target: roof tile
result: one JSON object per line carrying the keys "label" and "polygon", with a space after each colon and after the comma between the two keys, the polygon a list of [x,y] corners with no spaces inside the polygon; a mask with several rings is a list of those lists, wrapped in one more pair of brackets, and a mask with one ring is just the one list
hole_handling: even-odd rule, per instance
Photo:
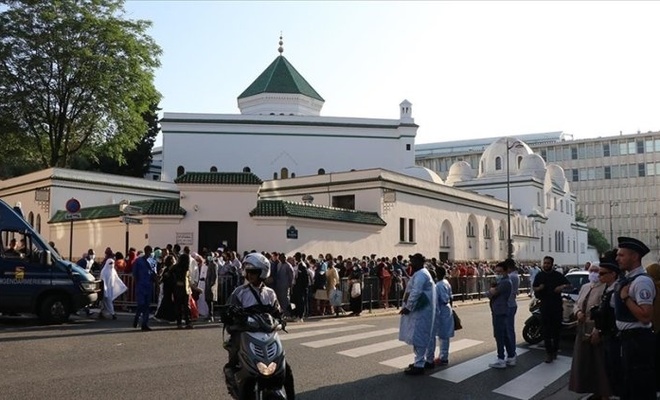
{"label": "roof tile", "polygon": [[228,185],[260,185],[264,182],[253,173],[249,172],[189,172],[176,178],[174,182],[178,184],[205,184]]}
{"label": "roof tile", "polygon": [[271,216],[276,217],[281,216],[285,216],[353,223],[385,226],[386,222],[375,212],[369,212],[337,208],[311,204],[300,203],[281,200],[258,200],[257,205],[250,213],[250,216]]}

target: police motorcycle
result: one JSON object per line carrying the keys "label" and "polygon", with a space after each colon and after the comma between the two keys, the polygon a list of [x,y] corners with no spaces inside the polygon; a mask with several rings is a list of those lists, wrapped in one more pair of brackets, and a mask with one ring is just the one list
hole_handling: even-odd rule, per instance
{"label": "police motorcycle", "polygon": [[[542,341],[543,322],[542,322],[540,306],[541,306],[541,300],[537,298],[533,298],[529,305],[529,309],[532,315],[525,321],[522,334],[525,341],[530,344],[536,344]],[[563,315],[562,318],[561,333],[564,334],[575,333],[577,325],[577,319],[573,312],[575,304],[575,300],[570,294],[562,294]]]}
{"label": "police motorcycle", "polygon": [[224,371],[227,387],[232,398],[240,400],[248,399],[261,400],[289,400],[293,398],[293,376],[288,376],[290,386],[288,394],[286,389],[287,375],[292,374],[291,370],[286,361],[283,347],[278,334],[280,330],[285,331],[285,322],[272,316],[273,307],[265,305],[257,305],[246,308],[242,308],[234,306],[225,306],[220,310],[221,321],[224,325],[223,334],[228,331],[233,335],[239,335],[238,366],[225,366]]}

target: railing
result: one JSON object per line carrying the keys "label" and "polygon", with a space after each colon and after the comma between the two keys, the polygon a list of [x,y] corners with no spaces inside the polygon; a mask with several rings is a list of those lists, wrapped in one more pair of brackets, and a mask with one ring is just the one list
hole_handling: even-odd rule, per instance
{"label": "railing", "polygon": [[[447,278],[452,288],[454,301],[465,301],[473,299],[481,299],[483,294],[495,280],[495,275],[480,277],[451,277]],[[381,279],[374,276],[363,276],[362,283],[362,299],[363,309],[370,311],[384,306],[381,294]],[[126,292],[116,299],[114,303],[116,307],[134,311],[136,304],[134,277],[130,274],[119,274],[120,278],[128,288]],[[217,290],[217,305],[224,305],[238,283],[234,277],[228,276],[219,276]],[[401,286],[392,282],[387,298],[387,304],[397,308],[401,307],[407,278]],[[350,298],[350,289],[347,277],[340,280],[340,289],[343,295],[342,302],[342,307],[349,304]],[[520,274],[520,282],[519,293],[529,293],[531,284],[528,274]],[[155,308],[158,302],[159,292],[159,285],[155,283],[152,293],[151,307]],[[314,310],[314,290],[310,287],[308,295],[310,310]]]}

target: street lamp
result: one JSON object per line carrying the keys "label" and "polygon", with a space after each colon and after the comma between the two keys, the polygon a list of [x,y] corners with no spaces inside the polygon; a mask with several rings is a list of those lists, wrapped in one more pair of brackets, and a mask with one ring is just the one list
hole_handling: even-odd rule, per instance
{"label": "street lamp", "polygon": [[610,200],[609,203],[609,215],[610,235],[610,246],[614,247],[613,232],[613,224],[612,213],[612,209],[614,206],[618,206],[618,202]]}
{"label": "street lamp", "polygon": [[513,247],[511,235],[511,211],[510,188],[510,178],[509,155],[510,149],[523,147],[522,143],[518,140],[515,140],[513,143],[509,144],[509,139],[507,136],[506,141],[506,145],[507,149],[506,154],[506,178],[507,200],[507,259],[513,259]]}

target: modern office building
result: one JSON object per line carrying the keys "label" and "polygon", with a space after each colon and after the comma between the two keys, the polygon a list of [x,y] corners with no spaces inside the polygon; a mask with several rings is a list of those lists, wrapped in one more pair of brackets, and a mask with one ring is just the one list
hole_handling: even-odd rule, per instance
{"label": "modern office building", "polygon": [[[660,259],[660,132],[652,132],[574,140],[571,136],[561,132],[517,136],[548,163],[560,165],[564,170],[572,192],[577,193],[577,207],[589,220],[589,225],[603,232],[608,241],[615,242],[617,236],[632,236],[644,241],[653,251],[645,260],[655,261]],[[476,173],[482,153],[493,138],[415,145],[416,164],[437,172],[443,179],[447,177],[450,167],[458,161],[466,161]]]}

